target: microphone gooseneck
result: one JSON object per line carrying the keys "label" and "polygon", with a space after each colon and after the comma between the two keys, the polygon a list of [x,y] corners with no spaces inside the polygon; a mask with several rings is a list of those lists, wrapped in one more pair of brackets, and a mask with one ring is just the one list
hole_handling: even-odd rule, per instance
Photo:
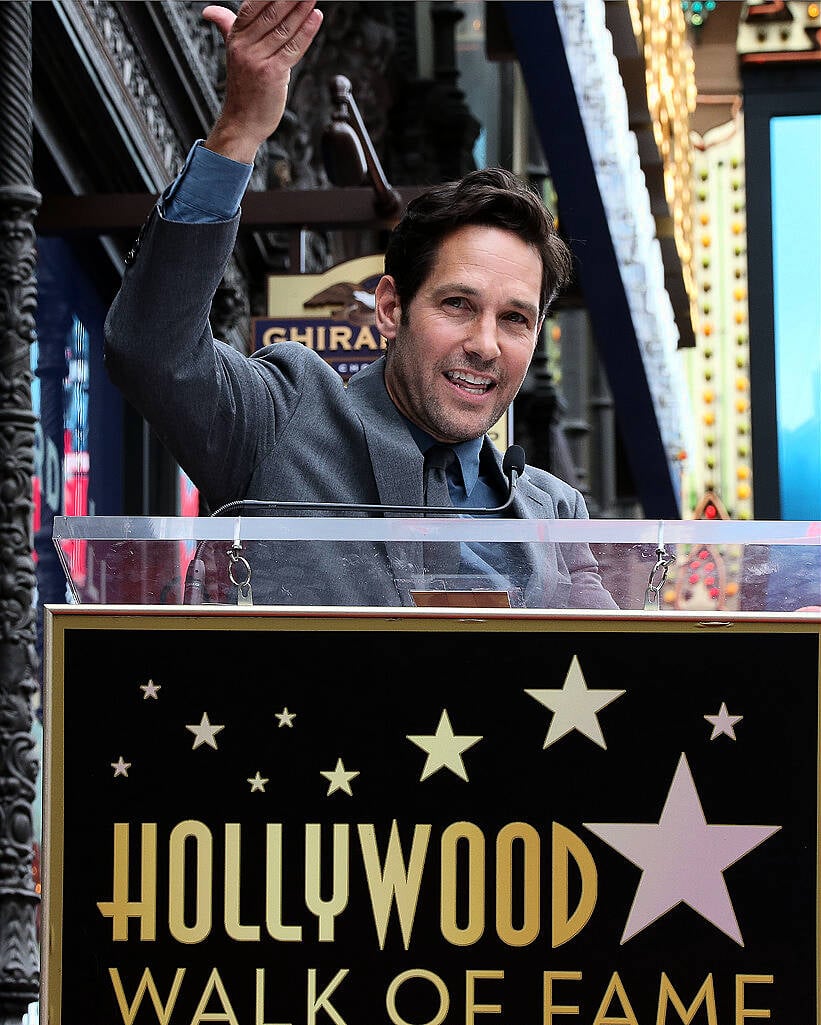
{"label": "microphone gooseneck", "polygon": [[376,514],[399,513],[458,516],[466,514],[475,515],[494,515],[505,511],[512,505],[517,482],[524,469],[526,460],[524,449],[517,445],[511,445],[505,452],[502,466],[503,472],[509,483],[508,495],[504,503],[495,507],[408,506],[375,504],[280,501],[261,499],[239,499],[224,504],[211,513],[211,517],[216,517],[237,509],[256,509],[313,511],[346,512],[364,512]]}

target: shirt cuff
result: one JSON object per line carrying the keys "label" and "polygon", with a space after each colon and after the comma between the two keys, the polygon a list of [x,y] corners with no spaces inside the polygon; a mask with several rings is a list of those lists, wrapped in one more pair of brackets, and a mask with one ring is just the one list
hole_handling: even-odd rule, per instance
{"label": "shirt cuff", "polygon": [[253,172],[253,165],[239,162],[205,148],[202,140],[198,140],[190,149],[181,172],[162,194],[159,206],[161,214],[168,220],[190,223],[216,223],[231,220],[237,213]]}

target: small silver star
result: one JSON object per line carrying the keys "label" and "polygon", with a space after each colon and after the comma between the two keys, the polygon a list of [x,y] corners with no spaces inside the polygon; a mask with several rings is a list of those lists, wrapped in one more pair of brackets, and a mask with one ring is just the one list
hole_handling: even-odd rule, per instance
{"label": "small silver star", "polygon": [[122,755],[120,755],[117,762],[110,764],[114,771],[114,778],[120,776],[128,778],[128,771],[132,764],[124,761]]}
{"label": "small silver star", "polygon": [[285,706],[281,713],[275,713],[275,717],[279,720],[278,727],[279,728],[286,726],[293,729],[293,720],[296,716],[296,713],[289,712],[287,706]]}
{"label": "small silver star", "polygon": [[329,787],[326,796],[329,796],[337,790],[342,790],[350,796],[353,796],[349,781],[359,775],[360,771],[346,771],[341,758],[338,758],[335,769],[331,771],[321,771],[320,774],[329,780]]}
{"label": "small silver star", "polygon": [[215,734],[224,729],[224,725],[212,725],[209,720],[207,713],[203,713],[200,724],[185,725],[187,729],[195,735],[192,751],[203,744],[206,744],[216,750],[217,744],[215,738]]}
{"label": "small silver star", "polygon": [[736,723],[742,720],[744,716],[738,715],[731,715],[728,711],[726,703],[722,701],[719,711],[716,715],[704,715],[705,720],[713,726],[713,730],[710,739],[711,741],[716,739],[722,735],[726,735],[735,741],[736,739],[734,727]]}
{"label": "small silver star", "polygon": [[158,696],[158,692],[162,685],[155,684],[152,678],[146,683],[148,684],[140,685],[140,688],[143,692],[143,700],[152,699],[157,700]]}
{"label": "small silver star", "polygon": [[251,785],[251,792],[265,792],[265,786],[270,780],[261,776],[258,770],[253,778],[247,778],[247,782]]}

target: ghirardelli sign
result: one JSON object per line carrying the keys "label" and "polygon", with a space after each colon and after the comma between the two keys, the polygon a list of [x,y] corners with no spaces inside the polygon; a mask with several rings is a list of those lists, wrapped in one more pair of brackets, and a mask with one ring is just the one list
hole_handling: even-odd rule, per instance
{"label": "ghirardelli sign", "polygon": [[338,265],[321,274],[271,275],[268,280],[268,317],[253,320],[253,349],[257,349],[280,341],[296,341],[314,350],[346,380],[354,373],[384,353],[385,343],[374,326],[375,288],[383,272],[384,255],[378,254],[355,259]]}

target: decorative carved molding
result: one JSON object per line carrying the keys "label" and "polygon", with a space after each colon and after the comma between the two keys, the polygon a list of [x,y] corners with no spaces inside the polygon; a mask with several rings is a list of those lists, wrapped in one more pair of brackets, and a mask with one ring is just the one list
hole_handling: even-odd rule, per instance
{"label": "decorative carved molding", "polygon": [[183,161],[186,149],[176,135],[162,101],[155,90],[150,74],[131,37],[127,26],[114,4],[108,0],[71,0],[62,6],[88,49],[88,56],[100,73],[120,116],[131,131],[151,179],[150,186],[158,192],[164,186],[169,176],[176,174]]}
{"label": "decorative carved molding", "polygon": [[[213,120],[218,115],[221,102],[220,88],[224,75],[222,58],[224,50],[221,35],[216,27],[202,18],[201,11],[208,4],[198,1],[185,0],[187,2],[167,3],[157,5],[160,15],[166,20],[181,51],[187,58],[186,74],[190,74],[207,105]],[[237,6],[223,3],[222,6]]]}
{"label": "decorative carved molding", "polygon": [[31,405],[30,345],[34,337],[36,298],[34,217],[41,198],[32,186],[31,12],[29,3],[13,2],[0,5],[0,465],[4,469],[0,489],[0,1021],[19,1020],[39,992],[39,953],[35,923],[38,900],[33,877],[34,851],[33,808],[39,766],[31,730],[37,667],[34,600],[36,581],[32,551],[32,485],[35,417]]}

